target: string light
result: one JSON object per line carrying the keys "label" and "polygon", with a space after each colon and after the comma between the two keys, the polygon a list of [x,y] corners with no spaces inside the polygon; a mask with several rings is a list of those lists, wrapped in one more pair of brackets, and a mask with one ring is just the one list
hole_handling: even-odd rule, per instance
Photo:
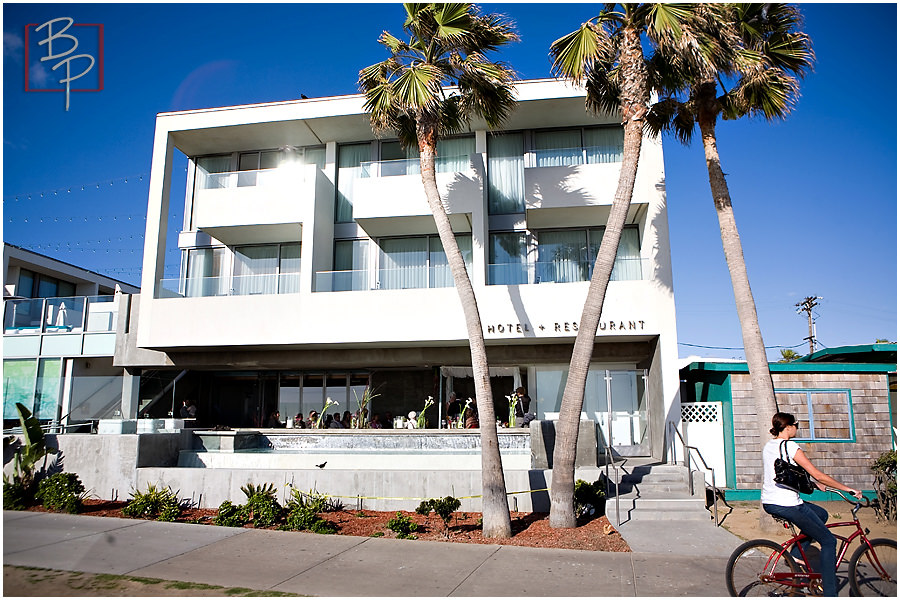
{"label": "string light", "polygon": [[[79,184],[75,185],[63,186],[59,188],[37,192],[25,193],[8,196],[2,201],[6,202],[12,200],[17,202],[21,199],[31,200],[33,195],[38,195],[42,198],[52,193],[55,197],[59,197],[59,192],[64,191],[71,194],[73,188],[77,189]],[[136,177],[138,181],[143,182],[144,173],[135,175],[125,176],[109,180],[109,185],[112,186],[117,183],[129,184],[129,177],[133,181]],[[100,189],[100,182],[80,184],[81,191],[85,191],[87,187],[93,186],[96,189]]]}

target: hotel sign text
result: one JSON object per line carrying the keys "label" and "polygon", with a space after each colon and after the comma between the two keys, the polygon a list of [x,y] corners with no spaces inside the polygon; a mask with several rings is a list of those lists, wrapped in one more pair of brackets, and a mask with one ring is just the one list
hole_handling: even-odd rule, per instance
{"label": "hotel sign text", "polygon": [[[578,333],[578,321],[570,322],[540,323],[533,329],[530,323],[507,323],[487,324],[486,329],[486,334],[520,334],[524,335],[533,334],[535,329],[542,333],[546,332],[555,333]],[[643,320],[606,320],[599,323],[597,332],[614,331],[643,331],[645,323]]]}

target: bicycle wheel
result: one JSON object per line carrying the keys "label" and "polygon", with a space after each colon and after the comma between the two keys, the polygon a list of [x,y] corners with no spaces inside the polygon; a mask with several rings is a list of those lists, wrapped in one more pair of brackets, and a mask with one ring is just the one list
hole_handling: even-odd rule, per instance
{"label": "bicycle wheel", "polygon": [[802,595],[801,588],[789,584],[795,583],[791,574],[799,571],[793,557],[786,552],[778,555],[783,549],[781,545],[770,540],[758,539],[746,542],[737,548],[729,559],[726,570],[726,583],[731,596],[785,596]]}
{"label": "bicycle wheel", "polygon": [[851,590],[855,596],[880,596],[897,597],[897,550],[896,541],[888,539],[875,539],[870,541],[872,548],[863,543],[853,554],[850,560],[849,571]]}

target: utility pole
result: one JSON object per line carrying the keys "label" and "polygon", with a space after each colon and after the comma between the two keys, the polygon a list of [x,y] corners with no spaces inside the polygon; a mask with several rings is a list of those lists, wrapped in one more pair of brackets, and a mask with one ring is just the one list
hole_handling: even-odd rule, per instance
{"label": "utility pole", "polygon": [[815,335],[815,327],[812,315],[813,308],[818,305],[817,300],[822,299],[822,297],[806,297],[803,301],[796,304],[798,314],[804,311],[807,315],[809,331],[809,335],[806,339],[809,343],[810,354],[814,353],[816,340]]}

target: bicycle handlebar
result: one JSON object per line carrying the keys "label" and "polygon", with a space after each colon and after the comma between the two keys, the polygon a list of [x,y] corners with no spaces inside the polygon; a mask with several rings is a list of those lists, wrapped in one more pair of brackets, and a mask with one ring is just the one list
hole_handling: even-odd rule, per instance
{"label": "bicycle handlebar", "polygon": [[856,504],[860,506],[858,507],[863,507],[867,508],[871,507],[871,503],[870,499],[864,496],[859,501],[855,498],[848,498],[843,491],[829,486],[825,486],[828,490],[836,493],[841,496],[843,500],[851,504]]}

